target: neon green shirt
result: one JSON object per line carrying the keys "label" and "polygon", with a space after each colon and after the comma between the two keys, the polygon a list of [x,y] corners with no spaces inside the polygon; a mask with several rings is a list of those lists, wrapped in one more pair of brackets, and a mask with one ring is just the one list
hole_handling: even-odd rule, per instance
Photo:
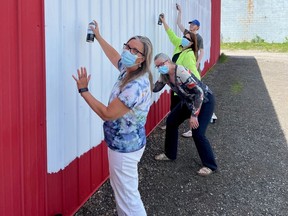
{"label": "neon green shirt", "polygon": [[166,31],[170,41],[175,46],[173,55],[182,52],[179,56],[176,62],[177,65],[181,65],[188,69],[200,80],[201,80],[201,77],[196,67],[196,59],[193,50],[190,48],[183,51],[182,50],[181,44],[182,38],[178,37],[173,31],[173,30],[169,28],[167,31]]}

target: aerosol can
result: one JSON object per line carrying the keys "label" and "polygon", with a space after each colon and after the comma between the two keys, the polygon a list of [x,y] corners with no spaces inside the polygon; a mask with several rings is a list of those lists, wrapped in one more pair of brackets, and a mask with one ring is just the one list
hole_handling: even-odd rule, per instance
{"label": "aerosol can", "polygon": [[158,25],[162,25],[162,21],[161,21],[160,17],[163,18],[164,18],[164,14],[162,12],[159,16],[158,21]]}
{"label": "aerosol can", "polygon": [[94,21],[90,22],[88,26],[87,33],[86,42],[92,43],[93,41],[94,43],[94,39],[95,35],[91,28],[89,27],[91,26],[95,28],[96,26],[94,22],[92,22]]}

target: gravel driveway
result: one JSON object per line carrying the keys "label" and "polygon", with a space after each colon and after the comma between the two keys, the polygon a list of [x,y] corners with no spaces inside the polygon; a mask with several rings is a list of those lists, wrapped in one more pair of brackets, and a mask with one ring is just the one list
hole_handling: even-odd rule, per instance
{"label": "gravel driveway", "polygon": [[[254,51],[222,51],[229,57],[225,63],[218,63],[206,76],[203,81],[211,87],[216,97],[216,114],[218,118],[215,124],[211,124],[208,128],[207,135],[213,146],[219,167],[218,172],[206,178],[198,176],[196,172],[201,166],[199,158],[192,139],[179,137],[178,159],[174,162],[156,162],[153,155],[162,152],[165,132],[157,128],[149,135],[146,149],[143,157],[139,165],[140,191],[148,215],[162,216],[172,216],[237,215],[241,216],[246,215],[267,215],[288,216],[288,90],[288,53],[266,53]],[[108,180],[85,204],[78,212],[76,216],[87,215],[116,215],[115,204],[109,182]],[[188,122],[181,125],[179,132],[180,134],[188,128]]]}

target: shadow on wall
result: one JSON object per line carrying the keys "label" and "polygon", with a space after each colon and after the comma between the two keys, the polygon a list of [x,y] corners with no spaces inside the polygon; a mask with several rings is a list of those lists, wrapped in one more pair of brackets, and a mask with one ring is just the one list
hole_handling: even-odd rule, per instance
{"label": "shadow on wall", "polygon": [[[139,166],[140,192],[148,215],[249,215],[285,215],[288,211],[287,201],[288,187],[288,159],[287,141],[279,123],[277,113],[274,108],[275,104],[270,97],[267,88],[279,88],[264,82],[263,76],[271,76],[268,71],[261,71],[257,61],[254,57],[240,56],[228,56],[228,61],[216,65],[213,70],[206,75],[204,80],[213,90],[216,97],[216,112],[218,119],[216,123],[209,126],[207,133],[215,152],[219,166],[219,171],[208,178],[197,177],[196,171],[201,165],[196,149],[192,140],[179,137],[178,156],[176,162],[155,162],[154,155],[163,151],[165,132],[157,128],[149,135],[146,149]],[[75,215],[115,215],[115,205],[110,184],[106,182]],[[184,122],[179,129],[179,133],[186,131],[188,126]]]}

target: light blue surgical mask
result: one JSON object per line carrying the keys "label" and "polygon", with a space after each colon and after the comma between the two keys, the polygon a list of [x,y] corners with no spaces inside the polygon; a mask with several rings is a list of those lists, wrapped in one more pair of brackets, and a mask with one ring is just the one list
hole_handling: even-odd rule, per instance
{"label": "light blue surgical mask", "polygon": [[135,63],[138,57],[138,56],[131,53],[129,52],[131,51],[125,50],[124,49],[121,55],[121,60],[125,67],[132,67],[136,65]]}
{"label": "light blue surgical mask", "polygon": [[183,47],[187,47],[189,45],[190,41],[188,39],[184,38],[182,38],[181,44]]}
{"label": "light blue surgical mask", "polygon": [[162,65],[164,66],[160,66],[158,69],[159,73],[163,75],[168,74],[169,70],[169,67],[166,65]]}

